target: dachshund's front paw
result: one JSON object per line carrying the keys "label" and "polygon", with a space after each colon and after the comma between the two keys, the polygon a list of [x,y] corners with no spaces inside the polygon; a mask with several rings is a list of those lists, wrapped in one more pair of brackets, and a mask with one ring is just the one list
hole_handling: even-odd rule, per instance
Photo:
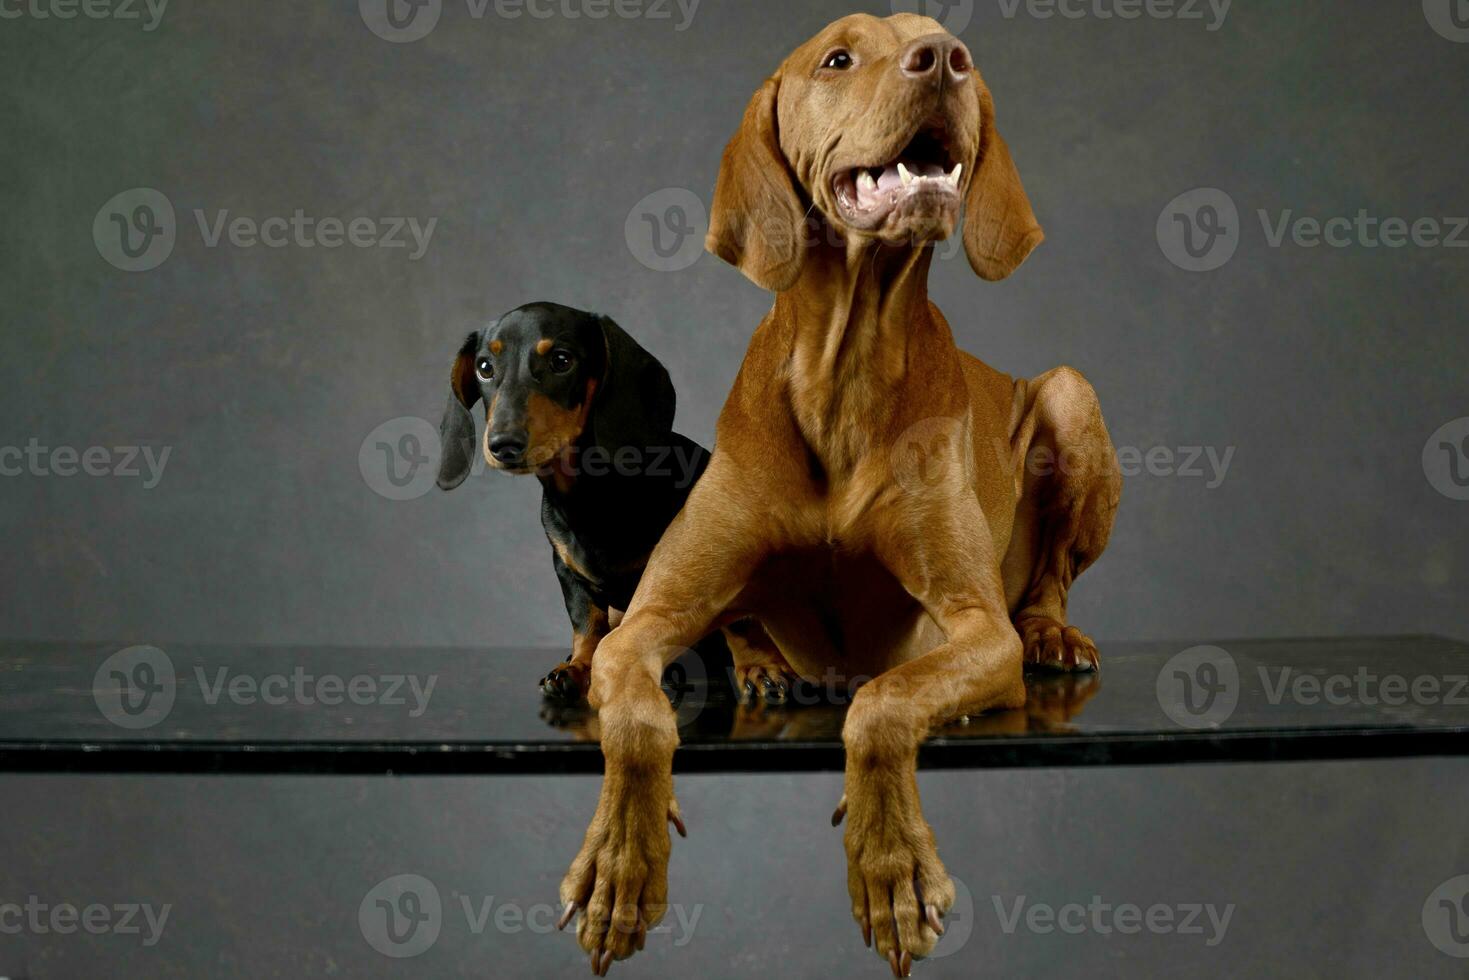
{"label": "dachshund's front paw", "polygon": [[586,700],[591,674],[590,666],[574,660],[570,660],[559,665],[540,680],[540,688],[544,697],[554,701],[566,703],[580,703]]}
{"label": "dachshund's front paw", "polygon": [[1016,625],[1024,646],[1024,662],[1026,666],[1054,672],[1090,672],[1099,670],[1099,656],[1097,648],[1090,638],[1077,628],[1047,617],[1034,616],[1019,620]]}
{"label": "dachshund's front paw", "polygon": [[907,792],[853,793],[843,799],[832,822],[848,817],[845,844],[848,860],[848,883],[853,915],[863,932],[863,938],[890,967],[895,977],[910,977],[913,960],[930,954],[944,931],[942,920],[955,900],[955,889],[939,858],[930,828],[922,817],[915,798],[910,799]]}
{"label": "dachshund's front paw", "polygon": [[606,976],[613,961],[626,959],[644,947],[648,931],[659,923],[666,911],[667,872],[671,843],[667,825],[671,821],[682,836],[687,836],[675,801],[669,793],[666,800],[655,799],[660,794],[645,792],[621,793],[605,790],[582,846],[559,890],[564,909],[558,928],[564,928],[577,915],[577,941],[588,954],[593,975]]}

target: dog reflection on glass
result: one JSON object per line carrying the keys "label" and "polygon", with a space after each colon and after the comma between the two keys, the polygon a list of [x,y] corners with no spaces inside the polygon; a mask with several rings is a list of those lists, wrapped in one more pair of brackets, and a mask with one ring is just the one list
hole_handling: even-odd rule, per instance
{"label": "dog reflection on glass", "polygon": [[[630,602],[650,553],[708,463],[709,453],[673,430],[676,394],[667,369],[611,318],[545,302],[519,307],[465,339],[450,369],[450,394],[441,426],[442,460],[437,484],[446,491],[460,486],[472,472],[477,443],[489,468],[512,474],[537,476],[543,488],[541,517],[574,633],[569,657],[541,679],[541,690],[550,700],[575,703],[585,698],[597,648]],[[747,695],[778,703],[788,695],[791,678],[757,623],[746,621],[728,625],[723,635],[734,657],[736,685]],[[482,439],[477,439],[472,409],[483,403],[486,422]]]}

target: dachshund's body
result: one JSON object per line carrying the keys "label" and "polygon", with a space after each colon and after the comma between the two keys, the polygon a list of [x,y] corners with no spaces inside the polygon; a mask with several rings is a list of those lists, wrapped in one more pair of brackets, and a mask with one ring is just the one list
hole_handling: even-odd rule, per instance
{"label": "dachshund's body", "polygon": [[[672,429],[677,400],[667,369],[609,318],[549,303],[534,303],[517,309],[465,339],[451,370],[451,392],[441,428],[443,455],[439,483],[445,490],[459,486],[471,471],[476,436],[470,409],[482,401],[485,405],[484,458],[492,468],[513,474],[536,475],[543,488],[541,516],[573,631],[570,656],[541,680],[543,693],[558,700],[577,701],[585,696],[597,647],[630,603],[651,552],[708,465],[709,452]],[[735,659],[737,684],[757,677],[782,694],[788,691],[789,676],[777,667],[778,656],[757,624],[725,635]]]}
{"label": "dachshund's body", "polygon": [[[1106,545],[1120,494],[1120,474],[1095,395],[1082,376],[1064,367],[1032,381],[1016,381],[958,350],[946,320],[927,298],[931,244],[955,232],[961,207],[969,263],[985,280],[1007,277],[1043,238],[994,118],[993,104],[964,46],[929,19],[905,14],[882,20],[860,15],[837,22],[792,54],[755,97],[724,157],[711,215],[709,247],[778,297],[756,332],[723,413],[709,468],[651,557],[624,621],[602,643],[590,693],[599,715],[606,774],[596,814],[561,889],[567,916],[584,909],[577,933],[597,974],[636,950],[664,910],[669,839],[664,820],[679,816],[670,774],[678,730],[656,683],[665,654],[731,617],[756,614],[796,673],[819,681],[834,674],[858,688],[846,719],[846,846],[853,915],[898,976],[933,948],[955,894],[920,808],[915,773],[918,746],[934,728],[961,714],[1025,704],[1024,664],[1066,671],[1095,670],[1097,648],[1066,619],[1067,590]],[[820,215],[815,235],[804,218]]]}

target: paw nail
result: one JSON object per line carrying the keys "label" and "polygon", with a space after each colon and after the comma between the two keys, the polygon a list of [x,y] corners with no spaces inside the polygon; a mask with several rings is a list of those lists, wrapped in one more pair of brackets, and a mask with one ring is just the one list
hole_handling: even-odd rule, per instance
{"label": "paw nail", "polygon": [[570,922],[574,916],[577,908],[577,903],[573,901],[568,903],[557,924],[558,931],[563,931]]}
{"label": "paw nail", "polygon": [[613,953],[610,949],[603,952],[599,972],[599,976],[605,977],[610,969],[613,959]]}
{"label": "paw nail", "polygon": [[945,930],[936,907],[928,904],[925,908],[927,922],[936,934],[942,936]]}
{"label": "paw nail", "polygon": [[668,815],[668,819],[674,826],[680,837],[687,838],[688,834],[685,825],[678,814],[670,811]]}
{"label": "paw nail", "polygon": [[911,953],[905,950],[901,957],[900,966],[900,976],[905,977],[911,977],[912,961]]}
{"label": "paw nail", "polygon": [[847,802],[844,796],[833,813],[831,821],[833,827],[839,826],[842,822],[847,812]]}
{"label": "paw nail", "polygon": [[897,952],[894,950],[890,950],[888,956],[889,964],[895,978],[902,978],[903,974],[901,971]]}
{"label": "paw nail", "polygon": [[871,947],[871,928],[870,924],[864,922],[862,926],[864,945],[869,948]]}

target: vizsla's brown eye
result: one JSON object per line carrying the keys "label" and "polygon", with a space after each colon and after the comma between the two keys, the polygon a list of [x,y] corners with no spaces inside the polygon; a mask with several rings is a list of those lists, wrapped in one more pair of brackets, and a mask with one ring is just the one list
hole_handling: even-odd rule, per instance
{"label": "vizsla's brown eye", "polygon": [[478,379],[482,382],[490,382],[494,377],[494,365],[488,357],[482,357],[477,360],[475,369]]}
{"label": "vizsla's brown eye", "polygon": [[570,354],[563,350],[557,350],[552,353],[549,361],[552,371],[558,374],[564,374],[571,370],[574,360]]}
{"label": "vizsla's brown eye", "polygon": [[841,50],[837,50],[828,55],[822,64],[822,68],[844,71],[852,67],[854,61],[848,52]]}

